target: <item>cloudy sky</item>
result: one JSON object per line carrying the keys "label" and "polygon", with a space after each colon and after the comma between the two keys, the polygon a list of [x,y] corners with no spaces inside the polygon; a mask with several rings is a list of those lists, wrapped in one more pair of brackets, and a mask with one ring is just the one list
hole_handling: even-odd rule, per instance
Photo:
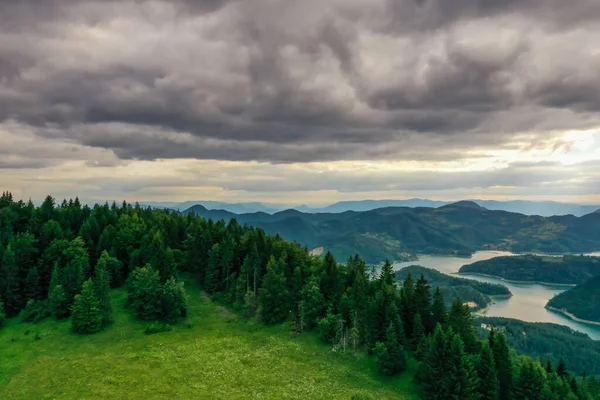
{"label": "cloudy sky", "polygon": [[0,0],[0,187],[20,197],[39,200],[49,193],[59,198],[79,195],[82,199],[267,201],[314,204],[348,199],[420,197],[447,200],[466,198],[503,199],[547,199],[600,204],[600,1],[594,0],[165,0],[150,1],[74,0]]}

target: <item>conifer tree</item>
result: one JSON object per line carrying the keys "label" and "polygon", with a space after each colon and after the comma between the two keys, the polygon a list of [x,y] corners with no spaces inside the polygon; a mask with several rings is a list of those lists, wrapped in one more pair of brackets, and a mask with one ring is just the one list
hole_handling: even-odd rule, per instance
{"label": "conifer tree", "polygon": [[76,295],[71,310],[73,330],[78,333],[88,334],[98,332],[102,326],[102,314],[100,308],[100,304],[94,293],[94,284],[91,278],[83,284],[81,293]]}
{"label": "conifer tree", "polygon": [[452,336],[450,344],[450,352],[448,368],[448,376],[450,392],[450,398],[465,400],[478,400],[477,388],[479,384],[477,375],[474,367],[468,355],[465,351],[464,344],[460,335],[457,333]]}
{"label": "conifer tree", "polygon": [[513,378],[512,369],[512,362],[508,345],[507,344],[505,334],[501,331],[497,331],[494,337],[493,344],[493,354],[499,381],[499,400],[507,400],[511,399],[512,382]]}
{"label": "conifer tree", "polygon": [[267,265],[267,272],[263,279],[262,286],[259,292],[261,312],[261,318],[264,323],[269,324],[274,324],[282,322],[286,320],[289,309],[288,304],[288,294],[286,281],[284,273],[281,269],[283,264],[275,261],[275,259],[272,255]]}
{"label": "conifer tree", "polygon": [[60,284],[54,286],[51,291],[49,295],[49,308],[52,315],[57,319],[62,319],[67,317],[69,313],[69,305],[63,288]]}
{"label": "conifer tree", "polygon": [[394,274],[393,267],[389,259],[386,259],[382,267],[380,275],[380,283],[383,287],[383,285],[390,286],[394,286]]}
{"label": "conifer tree", "polygon": [[25,285],[24,289],[25,293],[25,299],[40,300],[42,297],[40,287],[40,283],[38,271],[37,267],[34,266],[28,273],[25,281]]}
{"label": "conifer tree", "polygon": [[432,324],[431,305],[431,300],[430,287],[427,281],[423,275],[422,275],[417,281],[415,285],[414,298],[414,302],[416,310],[421,316],[421,321],[424,327],[426,332],[432,332],[434,327]]}
{"label": "conifer tree", "polygon": [[213,245],[213,246],[209,252],[208,259],[208,263],[205,272],[204,280],[203,281],[204,285],[204,289],[210,293],[218,291],[220,283],[221,261],[221,246],[217,243]]}
{"label": "conifer tree", "polygon": [[498,400],[499,396],[499,382],[492,350],[490,347],[489,342],[483,342],[476,367],[479,383],[477,391],[479,395],[479,400]]}
{"label": "conifer tree", "polygon": [[105,250],[101,255],[95,268],[95,273],[94,286],[95,294],[99,302],[99,308],[102,319],[102,326],[105,326],[113,322],[113,313],[110,292],[110,276],[107,268],[107,264],[110,257]]}
{"label": "conifer tree", "polygon": [[413,326],[413,335],[411,341],[411,343],[413,350],[417,350],[420,344],[425,336],[425,329],[421,320],[421,315],[417,312],[414,317]]}
{"label": "conifer tree", "polygon": [[304,323],[307,329],[311,329],[316,326],[317,320],[325,314],[326,307],[326,303],[324,298],[320,291],[320,288],[316,276],[311,276],[306,284],[303,288],[301,294],[302,298],[301,301],[304,314]]}
{"label": "conifer tree", "polygon": [[0,300],[4,303],[5,312],[8,317],[17,315],[21,310],[24,305],[19,286],[19,271],[15,256],[11,246],[8,245],[2,257],[2,263],[0,267]]}
{"label": "conifer tree", "polygon": [[470,310],[467,305],[463,304],[461,299],[457,298],[453,303],[448,318],[449,325],[453,328],[454,332],[458,333],[463,341],[467,352],[470,353],[474,353],[478,351],[478,341],[475,332],[473,321]]}
{"label": "conifer tree", "polygon": [[418,378],[422,385],[425,400],[450,399],[449,377],[447,368],[450,361],[450,349],[447,341],[446,334],[439,323],[428,341],[427,351],[419,366]]}
{"label": "conifer tree", "polygon": [[414,299],[414,292],[415,286],[413,278],[410,272],[406,277],[403,283],[401,293],[401,310],[405,333],[407,337],[412,337],[412,331],[413,333],[412,324],[416,311],[417,313]]}
{"label": "conifer tree", "polygon": [[406,369],[407,361],[407,357],[403,348],[400,344],[396,332],[395,324],[390,323],[386,331],[386,338],[385,342],[377,342],[375,351],[377,362],[380,372],[385,375],[392,376]]}
{"label": "conifer tree", "polygon": [[562,378],[566,378],[569,377],[568,371],[565,360],[562,358],[561,358],[558,365],[556,369],[556,373]]}
{"label": "conifer tree", "polygon": [[81,288],[85,278],[90,276],[89,257],[83,240],[78,237],[69,243],[69,247],[65,251],[66,264],[62,269],[60,277],[60,282],[64,290],[68,304],[72,304],[75,294],[78,293]]}
{"label": "conifer tree", "polygon": [[438,323],[444,325],[447,323],[447,311],[445,305],[444,298],[438,286],[433,296],[432,311],[432,327],[435,327]]}
{"label": "conifer tree", "polygon": [[518,376],[515,381],[513,389],[513,398],[520,400],[541,400],[544,391],[545,381],[543,370],[538,364],[528,357],[525,357],[522,361]]}

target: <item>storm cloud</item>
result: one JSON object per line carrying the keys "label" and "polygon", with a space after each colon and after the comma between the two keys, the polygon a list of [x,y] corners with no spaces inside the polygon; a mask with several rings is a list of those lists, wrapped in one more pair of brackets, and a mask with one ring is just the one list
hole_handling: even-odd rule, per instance
{"label": "storm cloud", "polygon": [[[565,131],[590,131],[600,127],[600,3],[595,0],[315,0],[298,1],[240,0],[113,1],[85,0],[0,1],[0,169],[41,169],[78,159],[91,167],[115,166],[137,160],[186,159],[275,164],[360,161],[457,162],[490,156],[493,151],[544,149],[550,153],[571,151],[572,144],[562,136]],[[447,186],[458,180],[467,186],[507,185],[520,179],[519,166],[504,165],[503,174],[475,173],[467,180],[448,174]],[[406,177],[392,185],[382,174],[367,184],[351,180],[335,189],[342,191],[421,187],[432,180]],[[309,174],[303,179],[275,183],[278,188],[324,190],[329,181],[317,184]],[[269,181],[254,181],[221,184],[231,190],[275,190]],[[528,177],[535,185],[556,171],[549,167]],[[331,173],[332,182],[346,180]]]}

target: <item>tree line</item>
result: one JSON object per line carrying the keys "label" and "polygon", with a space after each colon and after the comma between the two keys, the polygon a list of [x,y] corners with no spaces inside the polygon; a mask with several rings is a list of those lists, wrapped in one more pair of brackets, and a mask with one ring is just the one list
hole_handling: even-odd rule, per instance
{"label": "tree line", "polygon": [[[575,399],[591,399],[588,381],[544,370],[537,361],[511,353],[501,330],[482,343],[478,340],[469,308],[458,298],[447,311],[441,291],[432,292],[424,276],[415,280],[411,274],[399,286],[389,260],[379,270],[371,268],[357,255],[349,258],[346,263],[338,263],[330,252],[321,257],[310,256],[307,248],[264,233],[262,229],[239,224],[234,218],[228,222],[208,220],[168,210],[146,208],[128,203],[87,206],[74,199],[57,204],[49,195],[38,208],[31,202],[15,201],[10,193],[0,196],[0,313],[10,317],[21,314],[25,320],[35,321],[51,316],[58,319],[70,317],[75,332],[94,333],[113,323],[109,289],[127,285],[127,307],[139,318],[173,323],[187,316],[187,299],[181,275],[187,275],[214,299],[266,324],[288,323],[293,334],[314,330],[322,340],[343,351],[365,350],[376,358],[380,373],[394,376],[406,370],[410,356],[419,359],[418,377],[425,399],[563,399],[565,393]],[[545,397],[529,394],[540,387]],[[538,385],[530,388],[530,375]]]}

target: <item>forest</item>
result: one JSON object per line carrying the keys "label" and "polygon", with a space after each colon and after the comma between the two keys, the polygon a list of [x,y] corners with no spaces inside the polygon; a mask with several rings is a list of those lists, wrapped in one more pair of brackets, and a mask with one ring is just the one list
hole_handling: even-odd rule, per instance
{"label": "forest", "polygon": [[34,323],[45,319],[68,320],[74,333],[84,336],[116,328],[112,297],[115,289],[126,288],[125,306],[133,318],[153,322],[147,334],[157,334],[185,321],[190,307],[182,277],[187,277],[213,301],[246,318],[255,319],[266,327],[286,323],[294,337],[313,330],[320,339],[338,351],[364,352],[374,359],[383,380],[406,374],[415,359],[418,364],[414,378],[424,399],[594,399],[600,396],[597,378],[574,376],[564,361],[555,364],[520,355],[510,348],[502,329],[492,330],[485,340],[479,341],[470,309],[459,299],[454,299],[448,308],[441,292],[432,290],[426,278],[407,275],[402,283],[396,283],[391,263],[387,261],[380,270],[370,269],[358,254],[339,264],[330,252],[321,257],[311,256],[306,247],[266,234],[262,229],[240,224],[233,218],[227,222],[208,220],[190,214],[146,208],[129,204],[82,205],[77,198],[57,204],[49,195],[38,208],[32,202],[15,201],[10,193],[3,193],[0,200],[0,325],[16,318]]}
{"label": "forest", "polygon": [[413,276],[423,276],[429,283],[432,289],[439,289],[443,295],[445,300],[446,306],[450,306],[454,298],[460,297],[465,302],[472,302],[478,305],[472,308],[472,312],[487,307],[492,301],[491,296],[510,296],[512,295],[508,288],[502,285],[476,281],[471,279],[466,279],[447,275],[433,269],[416,265],[403,268],[395,272],[395,277],[397,281],[402,282],[410,274]]}
{"label": "forest", "polygon": [[568,327],[551,323],[527,322],[515,319],[495,317],[481,317],[476,320],[479,327],[480,338],[485,338],[490,333],[485,329],[480,328],[481,324],[503,329],[509,345],[521,354],[528,354],[542,360],[550,359],[555,365],[562,359],[570,366],[574,373],[581,375],[600,375],[600,341],[593,340],[588,335],[575,331]]}
{"label": "forest", "polygon": [[600,257],[568,255],[560,256],[540,256],[528,254],[528,255],[496,257],[488,260],[478,261],[460,268],[459,273],[476,273],[496,276],[508,280],[530,282],[540,282],[558,284],[577,284],[582,283],[594,276],[600,275]]}
{"label": "forest", "polygon": [[600,310],[598,306],[600,303],[600,275],[592,278],[583,283],[557,295],[548,302],[547,308],[565,311],[580,319],[600,323]]}

